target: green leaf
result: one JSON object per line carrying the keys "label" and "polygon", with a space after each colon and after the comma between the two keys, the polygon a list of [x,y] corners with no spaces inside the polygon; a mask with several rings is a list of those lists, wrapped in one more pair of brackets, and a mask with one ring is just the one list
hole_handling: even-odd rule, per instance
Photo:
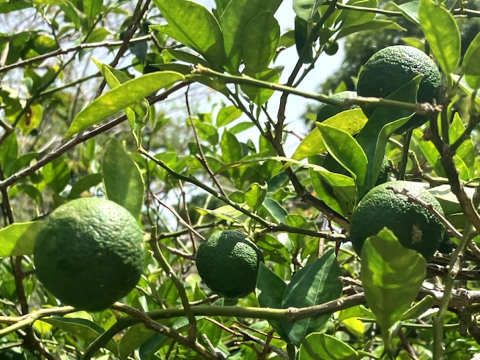
{"label": "green leaf", "polygon": [[[455,154],[459,156],[466,166],[469,172],[470,176],[472,176],[474,172],[475,162],[475,147],[471,138],[470,138],[463,141],[463,142],[457,150]],[[454,116],[453,120],[449,127],[449,139],[451,143],[452,143],[459,139],[462,135],[466,129],[462,121],[458,112]]]}
{"label": "green leaf", "polygon": [[243,113],[241,110],[234,106],[225,106],[220,109],[216,118],[216,123],[217,127],[221,127],[227,125],[233,121],[239,118]]}
{"label": "green leaf", "polygon": [[[282,304],[282,308],[297,307],[299,308],[322,304],[331,300],[337,299],[341,296],[342,288],[342,283],[338,278],[341,274],[341,270],[337,262],[333,249],[326,251],[323,256],[314,262],[307,265],[296,273],[286,287]],[[311,332],[318,331],[325,325],[331,314],[325,314],[314,318],[309,318],[297,321],[293,323],[288,322],[284,323],[284,329],[288,336],[289,342],[297,346],[299,346],[305,337]]]}
{"label": "green leaf", "polygon": [[[81,318],[68,318],[52,317],[50,318],[42,318],[41,322],[42,321],[51,324],[51,325],[79,338],[85,340],[89,344],[96,340],[103,332],[104,334],[104,329],[95,323],[89,320]],[[116,342],[111,338],[104,347],[116,355],[118,354],[118,348]]]}
{"label": "green leaf", "polygon": [[266,197],[263,203],[263,206],[265,209],[277,223],[285,223],[285,219],[288,214],[288,212],[282,207],[280,203],[273,199],[268,197]]}
{"label": "green leaf", "polygon": [[102,9],[103,4],[103,0],[83,0],[83,6],[84,12],[89,20],[94,20],[100,13]]}
{"label": "green leaf", "polygon": [[[368,168],[365,188],[360,190],[361,196],[374,186],[378,177],[385,152],[385,146],[391,134],[407,122],[413,114],[411,111],[392,107],[382,106],[378,106],[364,127],[360,132],[356,138],[357,141],[364,150],[368,160]],[[418,76],[388,96],[387,99],[413,103],[416,103],[417,93],[422,77]]]}
{"label": "green leaf", "polygon": [[225,220],[239,224],[243,224],[248,218],[248,216],[236,209],[228,205],[226,205],[213,210],[202,208],[195,209],[202,215],[209,214],[219,219]]}
{"label": "green leaf", "polygon": [[106,192],[108,199],[117,203],[125,208],[137,219],[139,218],[144,199],[145,185],[140,171],[137,165],[117,140],[113,139],[108,144],[103,158],[102,167],[102,174]]}
{"label": "green leaf", "polygon": [[307,53],[303,55],[303,59],[302,59],[304,63],[310,63],[314,60],[312,44],[308,44],[307,41],[310,35],[312,28],[312,24],[304,20],[297,16],[294,23],[295,25],[294,31],[295,39],[296,50],[298,55],[301,56],[304,50],[305,46],[309,46]]}
{"label": "green leaf", "polygon": [[93,125],[127,107],[137,102],[161,89],[172,85],[176,82],[180,81],[184,79],[184,75],[174,72],[167,71],[163,72],[158,72],[147,74],[135,79],[130,80],[115,88],[105,93],[96,99],[76,115],[66,134],[67,138]]}
{"label": "green leaf", "polygon": [[41,221],[33,221],[35,222],[15,223],[10,225],[0,230],[0,257],[27,255],[32,255],[35,240],[38,233],[41,229],[43,224]]}
{"label": "green leaf", "polygon": [[[262,262],[260,264],[257,276],[256,293],[259,305],[263,308],[282,308],[282,301],[286,286],[285,282],[269,269]],[[285,322],[278,320],[269,320],[270,325],[272,326],[283,339],[287,340],[288,336],[283,329]]]}
{"label": "green leaf", "polygon": [[367,159],[366,155],[361,147],[353,137],[345,131],[323,124],[317,123],[317,127],[320,131],[325,145],[330,154],[346,169],[350,172],[356,181],[357,187],[361,188],[364,184],[366,178],[367,168]]}
{"label": "green leaf", "polygon": [[463,61],[463,67],[466,80],[469,86],[475,89],[480,88],[480,63],[478,60],[480,57],[480,32],[470,44],[465,54]]}
{"label": "green leaf", "polygon": [[222,159],[225,164],[230,164],[240,160],[242,157],[241,145],[240,144],[236,137],[227,130],[226,129],[223,133],[220,144],[222,151]]}
{"label": "green leaf", "polygon": [[0,2],[0,13],[9,13],[14,11],[21,10],[27,8],[32,7],[32,2],[28,0],[7,0]]}
{"label": "green leaf", "polygon": [[11,167],[17,158],[18,154],[18,145],[16,133],[12,132],[7,136],[5,140],[0,147],[0,165],[2,168],[5,177],[8,177],[10,167]]}
{"label": "green leaf", "polygon": [[21,131],[24,136],[28,134],[39,126],[43,118],[43,108],[41,104],[35,104],[30,106],[26,113],[22,116],[18,124],[18,127]]}
{"label": "green leaf", "polygon": [[245,193],[245,201],[252,211],[257,211],[264,201],[267,191],[267,184],[261,185],[257,183],[253,183],[247,190]]}
{"label": "green leaf", "polygon": [[216,18],[204,7],[198,3],[186,0],[179,0],[175,1],[167,0],[154,0],[154,3],[161,12],[162,16],[167,20],[168,26],[152,26],[152,28],[160,31],[175,39],[184,45],[196,51],[205,57],[214,67],[219,68],[224,64],[225,54],[223,43],[222,32]]}
{"label": "green leaf", "polygon": [[[372,12],[362,11],[347,11],[343,10],[340,16],[342,20],[341,25],[341,30],[345,29],[349,27],[356,26],[363,24],[368,23],[374,20],[376,16],[376,14]],[[373,9],[378,7],[378,0],[351,0],[347,2],[347,5]]]}
{"label": "green leaf", "polygon": [[416,1],[412,1],[402,4],[399,5],[392,2],[391,4],[399,10],[403,15],[406,19],[415,24],[418,25],[420,24],[418,16],[420,1],[418,0],[414,0]]}
{"label": "green leaf", "polygon": [[46,164],[42,169],[43,174],[45,182],[52,190],[58,194],[62,191],[69,182],[71,177],[71,171],[67,161],[61,158],[57,158],[52,161]]}
{"label": "green leaf", "polygon": [[369,31],[383,29],[391,29],[399,31],[405,31],[407,30],[394,22],[389,20],[378,20],[377,19],[364,23],[347,27],[340,30],[336,36],[337,40],[343,37],[356,33],[364,31]]}
{"label": "green leaf", "polygon": [[313,22],[315,18],[319,17],[318,10],[324,0],[293,0],[293,7],[294,11],[299,18],[309,23]]}
{"label": "green leaf", "polygon": [[251,69],[257,69],[262,70],[268,67],[275,55],[280,37],[280,27],[272,12],[264,12],[251,19],[245,26],[244,31],[244,35],[241,42],[242,50],[242,56],[244,65]]}
{"label": "green leaf", "polygon": [[242,47],[243,39],[246,33],[246,25],[256,16],[264,12],[275,13],[282,1],[283,0],[236,0],[229,2],[220,18],[220,22],[222,30],[226,56],[229,64],[229,70],[234,73],[238,71],[242,58]]}
{"label": "green leaf", "polygon": [[136,324],[136,325],[129,327],[122,338],[119,347],[119,355],[121,360],[128,360],[130,355],[144,343],[154,335],[156,334],[155,331],[146,328],[144,324]]}
{"label": "green leaf", "polygon": [[369,237],[363,245],[361,253],[361,278],[364,288],[365,296],[367,303],[373,312],[384,334],[397,321],[401,319],[403,314],[409,307],[418,294],[426,274],[426,262],[423,256],[415,251],[402,246],[391,231],[383,228],[376,236]]}
{"label": "green leaf", "polygon": [[[351,135],[357,134],[364,126],[368,120],[360,108],[348,110],[339,113],[331,118],[325,120],[322,124],[326,125],[345,131]],[[297,160],[301,160],[310,156],[319,154],[327,150],[323,142],[322,135],[317,127],[315,128],[302,140],[292,156],[293,159]]]}
{"label": "green leaf", "polygon": [[77,180],[72,186],[70,192],[68,196],[69,199],[73,199],[79,197],[83,192],[87,191],[91,188],[101,183],[103,178],[101,173],[96,173],[94,174],[90,174],[82,177]]}
{"label": "green leaf", "polygon": [[421,0],[418,14],[421,27],[433,54],[444,72],[448,74],[452,73],[457,67],[459,63],[461,54],[461,40],[459,28],[452,14],[442,5],[436,3],[431,0]]}
{"label": "green leaf", "polygon": [[361,358],[357,352],[347,344],[331,335],[320,333],[312,333],[306,337],[301,346],[300,345],[298,360],[353,360]]}
{"label": "green leaf", "polygon": [[425,157],[430,166],[433,168],[437,176],[446,177],[445,170],[444,172],[443,166],[440,160],[440,155],[438,151],[432,141],[424,139],[423,132],[417,129],[415,129],[412,134],[412,138],[418,146],[420,150]]}

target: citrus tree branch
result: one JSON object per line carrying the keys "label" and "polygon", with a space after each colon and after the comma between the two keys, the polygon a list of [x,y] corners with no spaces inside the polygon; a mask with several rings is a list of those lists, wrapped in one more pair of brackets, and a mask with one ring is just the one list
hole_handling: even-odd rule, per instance
{"label": "citrus tree branch", "polygon": [[[49,58],[56,57],[60,55],[64,55],[73,52],[77,52],[80,50],[92,48],[105,47],[109,48],[121,46],[125,42],[121,41],[104,41],[106,42],[83,43],[76,46],[71,47],[62,49],[58,49],[54,51],[31,58],[8,65],[0,67],[0,74],[19,67],[23,67],[33,63],[45,60]],[[133,39],[131,39],[129,43],[132,44],[148,40],[151,40],[151,35],[147,35]]]}

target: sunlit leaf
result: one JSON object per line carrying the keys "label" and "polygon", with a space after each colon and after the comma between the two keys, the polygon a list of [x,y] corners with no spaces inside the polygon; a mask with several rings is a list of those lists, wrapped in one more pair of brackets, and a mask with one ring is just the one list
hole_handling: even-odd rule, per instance
{"label": "sunlit leaf", "polygon": [[382,229],[378,235],[369,237],[363,245],[361,252],[361,278],[364,288],[365,296],[367,303],[373,312],[384,334],[396,321],[401,319],[403,314],[409,307],[418,294],[426,274],[426,262],[423,256],[414,250],[404,248],[389,229]]}
{"label": "sunlit leaf", "polygon": [[174,72],[166,71],[147,74],[135,79],[130,80],[111,90],[105,93],[96,99],[81,111],[77,115],[71,124],[66,134],[67,138],[89,127],[137,102],[161,89],[172,85],[176,82],[180,81],[184,79],[184,75]]}
{"label": "sunlit leaf", "polygon": [[453,72],[459,64],[461,48],[460,32],[457,24],[453,16],[442,4],[438,4],[431,0],[421,0],[418,14],[421,27],[424,33],[426,39],[434,55],[443,71],[448,74]]}
{"label": "sunlit leaf", "polygon": [[204,7],[196,2],[185,0],[179,0],[175,1],[167,0],[154,0],[155,5],[160,9],[162,16],[167,20],[168,26],[152,26],[152,28],[165,33],[178,41],[203,55],[214,67],[219,67],[223,64],[225,57],[221,30],[219,24],[214,16]]}
{"label": "sunlit leaf", "polygon": [[12,224],[0,230],[0,257],[27,255],[32,255],[35,240],[38,233],[41,229],[43,224],[41,221],[32,221],[34,222],[16,223]]}
{"label": "sunlit leaf", "polygon": [[143,203],[145,188],[143,178],[137,165],[123,147],[116,139],[111,139],[107,147],[103,158],[102,167],[102,174],[106,192],[108,199],[114,201],[128,210],[135,218],[139,217]]}

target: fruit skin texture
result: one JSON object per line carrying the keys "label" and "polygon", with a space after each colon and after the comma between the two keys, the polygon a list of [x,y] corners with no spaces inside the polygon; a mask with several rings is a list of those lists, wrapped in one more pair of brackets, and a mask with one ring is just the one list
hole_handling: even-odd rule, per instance
{"label": "fruit skin texture", "polygon": [[[348,108],[344,108],[339,106],[331,105],[333,104],[322,103],[317,112],[316,122],[322,122],[331,117],[341,112],[349,109],[358,108],[358,105],[353,105]],[[357,93],[353,91],[344,91],[331,95],[331,99],[342,101],[347,99],[351,99],[357,97]]]}
{"label": "fruit skin texture", "polygon": [[352,215],[350,226],[350,239],[356,252],[361,255],[361,249],[367,237],[377,234],[382,228],[386,227],[394,233],[403,246],[417,251],[427,258],[433,255],[446,235],[445,227],[438,219],[419,204],[409,200],[405,195],[395,193],[386,187],[391,187],[398,190],[407,189],[408,193],[432,205],[434,209],[443,215],[443,210],[434,196],[424,189],[421,183],[402,181],[391,181],[375,187],[364,196]]}
{"label": "fruit skin texture", "polygon": [[196,257],[196,265],[199,275],[209,288],[216,293],[225,297],[233,299],[245,296],[252,292],[255,289],[259,263],[264,261],[263,255],[255,244],[248,240],[246,235],[238,231],[226,230],[227,231],[216,232],[205,241],[199,248]]}
{"label": "fruit skin texture", "polygon": [[81,198],[69,202],[57,208],[49,215],[36,240],[34,250],[34,261],[37,276],[47,290],[64,303],[83,310],[98,311],[106,309],[116,301],[127,295],[135,286],[139,280],[144,266],[144,253],[142,232],[133,216],[125,209],[112,201],[96,198]]}
{"label": "fruit skin texture", "polygon": [[[385,98],[418,75],[423,75],[417,95],[417,102],[432,102],[433,98],[438,100],[438,89],[441,83],[441,75],[435,63],[425,53],[418,49],[410,46],[394,45],[383,49],[377,52],[367,61],[359,75],[357,86],[357,92],[359,96]],[[428,119],[424,116],[420,116],[414,115],[401,129],[405,130],[422,125]],[[376,108],[372,107],[365,107],[363,109],[367,117],[371,116]],[[402,132],[397,129],[397,133]]]}

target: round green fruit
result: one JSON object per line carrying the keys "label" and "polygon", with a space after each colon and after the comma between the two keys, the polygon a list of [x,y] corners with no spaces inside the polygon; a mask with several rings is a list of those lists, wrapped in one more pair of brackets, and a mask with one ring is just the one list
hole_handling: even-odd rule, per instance
{"label": "round green fruit", "polygon": [[403,181],[390,181],[373,188],[364,196],[354,211],[350,225],[350,239],[355,250],[359,254],[364,243],[367,238],[376,234],[385,227],[393,232],[403,246],[417,251],[427,258],[431,257],[439,247],[446,239],[446,229],[442,222],[421,205],[411,200],[405,195],[393,192],[391,188],[400,191],[406,191],[411,195],[429,204],[443,216],[443,211],[438,201],[419,183]]}
{"label": "round green fruit", "polygon": [[203,243],[199,248],[196,257],[196,266],[199,274],[202,279],[209,288],[216,293],[225,297],[233,299],[245,296],[255,290],[257,274],[260,262],[264,261],[262,254],[256,245],[249,240],[245,234],[238,231],[225,230],[227,231],[216,232]]}
{"label": "round green fruit", "polygon": [[34,249],[34,261],[37,276],[46,289],[64,303],[83,310],[98,311],[106,309],[116,301],[127,295],[139,281],[144,265],[144,252],[142,231],[134,217],[123,207],[111,201],[97,198],[80,198],[60,206],[49,215],[37,237]]}
{"label": "round green fruit", "polygon": [[[410,81],[418,75],[423,75],[417,95],[417,102],[431,102],[435,99],[438,100],[438,92],[441,81],[441,75],[436,65],[430,57],[420,50],[411,46],[395,45],[383,49],[374,54],[366,63],[359,75],[357,86],[357,92],[359,96],[384,98],[388,96]],[[397,130],[397,134],[403,132],[411,128],[418,127],[428,120],[425,116],[414,115],[407,123]],[[368,118],[373,114],[375,107],[362,107]]]}

